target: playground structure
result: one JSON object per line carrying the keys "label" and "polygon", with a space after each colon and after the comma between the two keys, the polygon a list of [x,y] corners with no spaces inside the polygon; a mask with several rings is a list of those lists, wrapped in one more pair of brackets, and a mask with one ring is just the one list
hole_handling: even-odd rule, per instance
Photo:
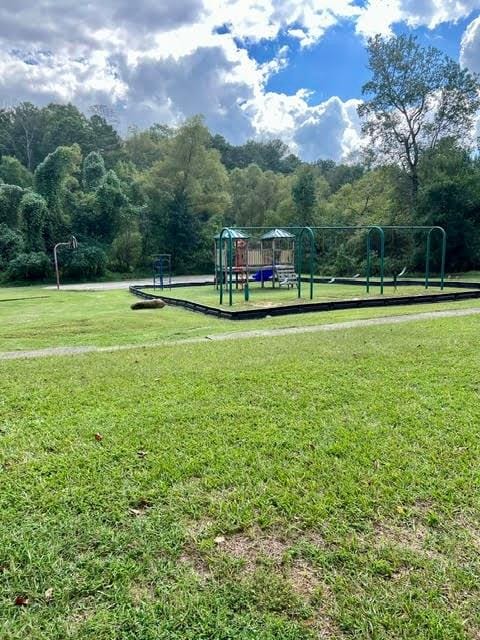
{"label": "playground structure", "polygon": [[171,254],[160,254],[155,256],[153,264],[153,284],[154,288],[159,288],[162,290],[167,287],[171,289],[172,281],[172,267]]}
{"label": "playground structure", "polygon": [[296,235],[288,230],[275,228],[262,233],[259,237],[255,238],[244,230],[230,229],[231,237],[231,247],[221,241],[221,234],[217,234],[214,239],[215,271],[215,280],[217,287],[221,281],[225,282],[225,273],[222,265],[230,264],[231,257],[231,271],[235,281],[236,288],[240,287],[248,292],[248,281],[252,280],[260,283],[263,289],[266,282],[270,282],[272,286],[284,286],[293,287],[297,281],[297,275],[295,271],[295,251]]}
{"label": "playground structure", "polygon": [[[385,230],[400,230],[425,233],[426,237],[424,285],[427,290],[430,284],[432,238],[435,233],[441,237],[440,290],[444,290],[446,247],[446,232],[442,227],[436,226],[379,225],[353,226],[336,225],[312,227],[290,227],[283,229],[275,229],[263,227],[249,227],[241,229],[224,227],[215,238],[215,280],[219,293],[219,302],[223,305],[224,289],[228,294],[229,306],[233,306],[233,286],[243,288],[245,301],[250,299],[250,281],[260,282],[262,287],[266,281],[270,280],[274,288],[276,282],[281,286],[285,284],[296,286],[298,299],[302,298],[302,272],[305,237],[308,245],[308,275],[306,279],[309,284],[309,299],[313,300],[314,278],[314,265],[316,252],[315,233],[325,231],[364,231],[366,235],[366,260],[365,281],[366,293],[370,292],[372,286],[378,283],[380,295],[384,295],[385,277]],[[376,251],[379,261],[379,283],[372,282],[372,257],[374,238],[376,236]],[[278,243],[288,240],[286,249]],[[399,274],[392,274],[395,284]]]}

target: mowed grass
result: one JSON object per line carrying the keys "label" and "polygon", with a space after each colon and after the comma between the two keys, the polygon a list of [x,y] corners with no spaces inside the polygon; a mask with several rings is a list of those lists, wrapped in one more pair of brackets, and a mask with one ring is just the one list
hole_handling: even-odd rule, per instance
{"label": "mowed grass", "polygon": [[[137,299],[126,291],[88,291],[58,292],[35,287],[0,289],[0,351],[23,350],[64,346],[91,346],[138,345],[166,341],[174,341],[199,336],[261,328],[275,328],[323,324],[342,321],[439,310],[478,307],[480,300],[468,300],[463,302],[373,309],[363,309],[269,318],[257,321],[234,322],[215,318],[173,307],[157,310],[131,311],[130,306]],[[171,290],[174,297],[184,295],[184,288]],[[206,287],[205,294],[215,296],[213,288]],[[293,296],[291,290],[288,295]]]}
{"label": "mowed grass", "polygon": [[[380,288],[377,282],[371,285],[370,293],[366,293],[365,286],[353,285],[315,283],[313,289],[313,298],[310,300],[310,283],[304,282],[301,287],[301,295],[298,299],[298,288],[272,287],[269,282],[262,288],[260,283],[249,283],[249,301],[245,301],[244,292],[240,285],[237,289],[233,283],[232,302],[235,310],[244,309],[261,308],[302,303],[321,302],[349,299],[355,300],[381,297]],[[223,302],[220,306],[219,291],[212,286],[192,287],[167,289],[162,292],[168,297],[180,298],[216,307],[229,308],[229,289],[227,284],[223,292]],[[426,291],[424,287],[412,285],[394,288],[386,285],[384,289],[384,297],[418,296],[428,294],[442,293],[439,286],[432,286]],[[447,288],[442,291],[445,293],[451,293],[460,289]],[[157,295],[161,295],[161,291],[156,291]]]}
{"label": "mowed grass", "polygon": [[0,398],[0,615],[2,640],[126,639],[303,640],[314,638],[395,638],[452,639],[477,638],[480,631],[480,513],[478,460],[480,452],[480,365],[478,357],[478,317],[413,322],[406,325],[358,328],[343,332],[218,343],[175,345],[117,353],[1,363],[2,391]]}

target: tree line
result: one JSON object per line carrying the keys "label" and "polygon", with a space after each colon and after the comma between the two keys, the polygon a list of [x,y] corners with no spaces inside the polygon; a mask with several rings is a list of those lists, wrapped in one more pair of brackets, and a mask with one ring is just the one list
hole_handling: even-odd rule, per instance
{"label": "tree line", "polygon": [[[65,278],[84,279],[103,277],[108,271],[121,273],[149,270],[155,254],[171,252],[176,273],[209,272],[212,268],[212,238],[221,226],[420,225],[442,225],[448,232],[448,270],[462,271],[480,268],[480,166],[473,134],[474,120],[480,107],[478,78],[432,47],[424,48],[411,35],[385,39],[378,36],[367,42],[371,79],[363,87],[364,99],[359,110],[367,143],[355,162],[341,163],[321,159],[313,163],[303,163],[281,140],[251,140],[242,145],[232,145],[220,135],[210,132],[199,115],[174,128],[159,123],[146,130],[131,128],[123,140],[99,108],[88,118],[74,106],[53,104],[40,108],[27,102],[0,110],[0,278],[13,281],[46,279],[51,275],[53,246],[74,234],[81,243],[77,251],[64,251],[60,257]],[[365,266],[364,233],[334,231],[317,234],[317,268],[327,274],[350,275]],[[424,239],[421,233],[394,232],[387,234],[387,270],[396,271],[405,265],[411,272],[422,270]]]}

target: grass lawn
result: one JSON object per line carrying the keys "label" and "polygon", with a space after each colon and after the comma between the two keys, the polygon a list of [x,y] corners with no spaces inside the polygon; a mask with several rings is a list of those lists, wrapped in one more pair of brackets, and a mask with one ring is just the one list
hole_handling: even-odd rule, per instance
{"label": "grass lawn", "polygon": [[[125,291],[88,291],[58,292],[35,287],[0,288],[0,351],[7,351],[64,346],[107,346],[126,344],[141,344],[259,328],[274,328],[320,324],[341,321],[438,310],[476,307],[480,306],[480,300],[468,300],[464,302],[417,306],[351,310],[262,319],[257,321],[243,321],[239,323],[215,318],[173,307],[151,311],[130,311],[130,305],[138,299]],[[172,289],[172,296],[179,296],[193,290],[196,295],[216,296],[211,287],[193,288]],[[287,294],[294,299],[294,293],[281,290],[281,295]]]}
{"label": "grass lawn", "polygon": [[[356,285],[328,284],[314,284],[313,299],[310,301],[310,285],[302,282],[302,296],[299,300],[296,288],[277,287],[273,288],[267,283],[263,289],[258,283],[250,283],[250,299],[247,303],[244,298],[244,292],[241,288],[233,290],[233,305],[235,310],[261,308],[302,303],[333,301],[337,300],[375,298],[380,297],[380,287],[375,283],[367,294],[364,286]],[[229,297],[228,288],[224,289],[223,305],[219,304],[219,291],[212,286],[205,287],[187,287],[178,289],[164,290],[166,296],[185,299],[216,307],[229,308]],[[423,286],[408,286],[398,287],[396,291],[390,286],[385,286],[384,297],[395,297],[441,293],[440,287],[431,286],[427,291]],[[447,288],[442,292],[451,293],[460,289]],[[159,290],[157,294],[162,294]]]}
{"label": "grass lawn", "polygon": [[[476,316],[355,329],[334,333],[180,345],[62,358],[0,362],[2,385],[0,400],[0,611],[2,640],[87,640],[304,640],[316,638],[382,638],[460,639],[480,637],[480,511],[478,461],[480,453],[480,373]],[[74,341],[72,323],[90,320],[81,340],[133,339],[129,331],[150,339],[156,332],[197,331],[206,318],[176,309],[130,315],[127,293],[66,295],[13,312],[26,333],[16,333],[16,344],[27,344],[27,327],[40,326],[35,341]],[[2,345],[16,330],[12,319],[8,329],[0,322]],[[91,300],[105,302],[101,313]],[[9,302],[0,311],[8,317]],[[240,323],[242,330],[256,323]]]}

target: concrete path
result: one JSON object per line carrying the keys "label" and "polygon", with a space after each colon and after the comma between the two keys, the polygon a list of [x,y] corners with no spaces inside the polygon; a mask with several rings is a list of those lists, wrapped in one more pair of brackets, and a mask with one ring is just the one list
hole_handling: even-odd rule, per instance
{"label": "concrete path", "polygon": [[[86,283],[62,285],[61,288],[62,291],[103,291],[127,289],[132,285],[137,285],[141,286],[146,285],[151,285],[154,279],[150,278],[148,279],[140,279],[111,282]],[[184,283],[209,282],[213,283],[213,275],[196,275],[192,276],[176,276],[172,278],[172,283]],[[43,288],[50,290],[55,290],[56,286],[51,285]]]}
{"label": "concrete path", "polygon": [[10,360],[40,358],[58,356],[74,356],[82,354],[112,352],[144,348],[151,348],[190,344],[248,339],[257,338],[274,338],[272,337],[346,330],[355,328],[395,324],[403,324],[411,322],[480,315],[480,307],[476,308],[430,312],[357,320],[328,324],[272,329],[243,331],[214,334],[200,337],[169,341],[165,340],[153,343],[120,345],[105,347],[88,346],[68,347],[56,347],[32,350],[5,352],[0,352],[0,360]]}

